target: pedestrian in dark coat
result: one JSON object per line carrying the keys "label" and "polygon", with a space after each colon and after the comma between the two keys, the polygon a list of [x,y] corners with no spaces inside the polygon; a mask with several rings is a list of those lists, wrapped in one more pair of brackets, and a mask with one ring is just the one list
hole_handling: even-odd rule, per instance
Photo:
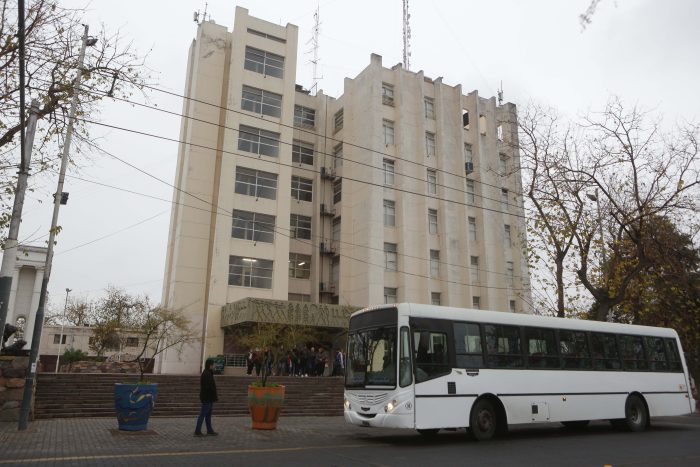
{"label": "pedestrian in dark coat", "polygon": [[213,436],[219,434],[213,430],[211,422],[213,403],[218,401],[217,391],[213,373],[214,359],[207,359],[205,363],[205,368],[202,373],[200,379],[200,400],[202,405],[198,418],[194,435],[200,437],[204,435],[201,430],[203,422],[206,422],[207,434]]}

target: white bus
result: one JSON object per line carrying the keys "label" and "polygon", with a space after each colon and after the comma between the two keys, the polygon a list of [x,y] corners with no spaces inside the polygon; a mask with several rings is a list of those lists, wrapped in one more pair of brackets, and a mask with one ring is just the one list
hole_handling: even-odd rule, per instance
{"label": "white bus", "polygon": [[415,304],[395,304],[364,309],[352,314],[349,327],[344,399],[344,416],[347,422],[361,426],[417,429],[420,434],[435,434],[441,429],[469,428],[477,440],[485,440],[507,430],[508,425],[558,421],[569,427],[584,427],[591,420],[604,419],[632,431],[643,431],[649,424],[650,417],[689,414],[693,409],[687,370],[677,333],[671,329]]}

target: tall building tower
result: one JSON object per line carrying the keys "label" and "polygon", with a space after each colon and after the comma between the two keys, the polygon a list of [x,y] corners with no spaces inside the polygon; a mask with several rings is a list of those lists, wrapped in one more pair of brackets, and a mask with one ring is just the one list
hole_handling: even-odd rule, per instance
{"label": "tall building tower", "polygon": [[289,301],[291,313],[299,303],[312,304],[308,314],[298,314],[296,322],[338,312],[333,306],[361,306],[389,302],[416,302],[517,312],[530,312],[529,276],[524,254],[524,227],[515,106],[479,97],[476,91],[464,95],[462,89],[405,69],[400,65],[385,69],[380,56],[372,54],[369,66],[353,79],[345,78],[344,94],[336,100],[320,91],[313,96],[296,84],[297,26],[283,27],[249,16],[246,9],[237,7],[233,33],[209,21],[202,22],[190,51],[180,140],[186,141],[179,151],[162,302],[165,306],[182,310],[202,332],[202,342],[177,354],[169,351],[159,364],[162,372],[197,372],[204,358],[235,345],[225,331],[230,324],[251,318],[242,309],[254,303]]}

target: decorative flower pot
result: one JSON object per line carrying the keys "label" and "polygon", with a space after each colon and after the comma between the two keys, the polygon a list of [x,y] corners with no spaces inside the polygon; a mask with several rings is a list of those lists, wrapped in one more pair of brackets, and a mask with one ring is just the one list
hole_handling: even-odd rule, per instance
{"label": "decorative flower pot", "polygon": [[136,431],[145,430],[151,413],[155,404],[157,396],[157,384],[124,384],[116,383],[114,388],[115,406],[118,422],[119,430]]}
{"label": "decorative flower pot", "polygon": [[276,428],[280,412],[284,401],[285,389],[284,385],[260,387],[248,385],[248,405],[251,416],[253,429],[271,430]]}

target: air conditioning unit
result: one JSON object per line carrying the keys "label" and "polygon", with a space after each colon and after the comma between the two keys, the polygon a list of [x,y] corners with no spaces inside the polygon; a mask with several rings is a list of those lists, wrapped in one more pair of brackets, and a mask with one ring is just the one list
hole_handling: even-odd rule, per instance
{"label": "air conditioning unit", "polygon": [[320,203],[320,214],[323,215],[333,216],[334,214],[334,210],[324,203]]}
{"label": "air conditioning unit", "polygon": [[321,167],[320,170],[320,175],[322,179],[326,179],[331,180],[335,179],[335,172],[333,169],[325,167]]}
{"label": "air conditioning unit", "polygon": [[465,170],[466,174],[469,174],[473,172],[474,170],[474,166],[473,162],[465,162]]}

